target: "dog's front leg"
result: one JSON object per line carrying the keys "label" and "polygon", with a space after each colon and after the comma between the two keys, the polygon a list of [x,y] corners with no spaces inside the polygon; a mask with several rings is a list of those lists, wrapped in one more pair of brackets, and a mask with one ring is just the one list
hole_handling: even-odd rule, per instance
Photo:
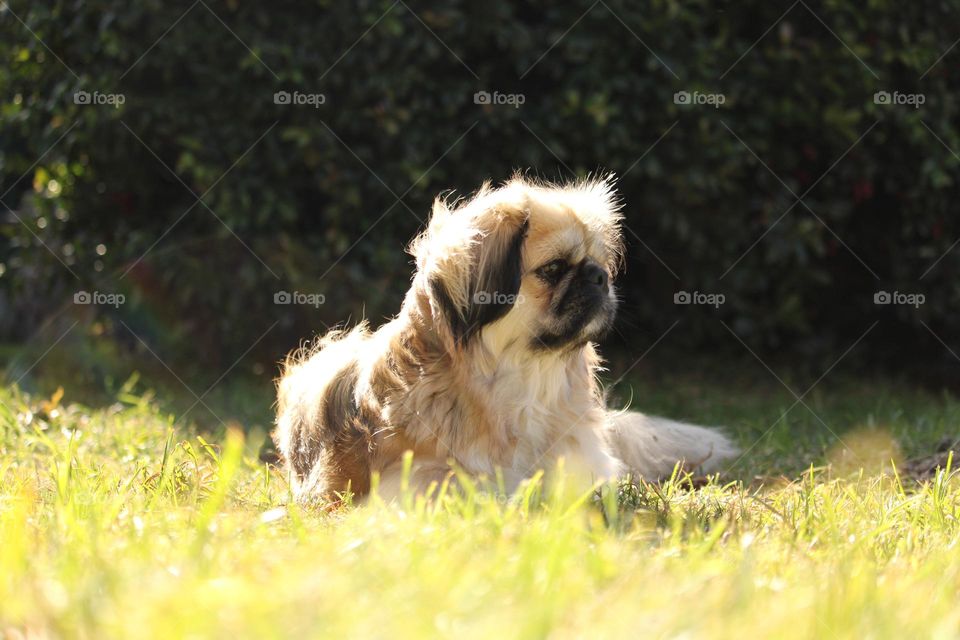
{"label": "dog's front leg", "polygon": [[[449,465],[439,460],[431,458],[414,458],[406,479],[406,488],[412,495],[426,495],[432,485],[440,486],[453,472]],[[404,492],[404,462],[400,460],[392,464],[381,472],[377,495],[386,502],[398,501]],[[432,495],[436,495],[436,488]]]}

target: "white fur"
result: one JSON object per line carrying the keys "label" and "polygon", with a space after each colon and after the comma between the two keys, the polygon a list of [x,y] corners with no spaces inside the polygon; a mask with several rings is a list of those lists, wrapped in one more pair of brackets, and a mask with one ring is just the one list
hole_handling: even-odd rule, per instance
{"label": "white fur", "polygon": [[739,454],[739,450],[729,438],[720,431],[644,414],[634,411],[611,412],[607,439],[612,449],[630,472],[647,480],[655,480],[670,476],[678,462],[682,462],[685,468],[707,472],[723,471],[723,466]]}

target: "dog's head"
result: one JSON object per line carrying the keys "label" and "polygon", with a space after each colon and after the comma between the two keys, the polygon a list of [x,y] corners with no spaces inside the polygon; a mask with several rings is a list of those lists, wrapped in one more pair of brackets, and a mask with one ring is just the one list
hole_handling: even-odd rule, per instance
{"label": "dog's head", "polygon": [[582,181],[563,186],[539,184],[517,177],[495,190],[487,184],[470,200],[453,202],[437,199],[427,230],[414,241],[411,250],[418,262],[413,294],[427,297],[436,330],[445,333],[448,343],[461,349],[482,335],[485,343],[501,350],[514,345],[537,351],[559,351],[581,346],[602,336],[612,325],[616,309],[616,298],[612,284],[622,253],[619,206],[611,177]]}

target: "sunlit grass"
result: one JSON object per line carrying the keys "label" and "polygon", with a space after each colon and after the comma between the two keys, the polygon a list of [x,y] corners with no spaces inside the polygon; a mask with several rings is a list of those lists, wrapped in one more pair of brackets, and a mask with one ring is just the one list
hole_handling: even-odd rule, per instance
{"label": "sunlit grass", "polygon": [[[369,504],[330,512],[305,511],[289,504],[284,479],[256,457],[263,434],[205,437],[178,427],[147,398],[124,388],[116,404],[96,411],[7,389],[0,398],[0,633],[58,637],[513,637],[954,637],[960,633],[960,481],[945,472],[920,486],[894,473],[839,472],[821,467],[766,486],[714,482],[694,492],[682,479],[659,486],[623,484],[600,495],[532,484],[510,499],[462,484],[464,493],[428,502],[410,498],[400,505]],[[931,422],[942,421],[941,409],[930,408]]]}

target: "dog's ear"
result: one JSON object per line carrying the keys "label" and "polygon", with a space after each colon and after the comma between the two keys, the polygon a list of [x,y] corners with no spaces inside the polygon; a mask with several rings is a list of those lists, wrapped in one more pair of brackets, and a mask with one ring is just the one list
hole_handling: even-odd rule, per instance
{"label": "dog's ear", "polygon": [[523,266],[523,249],[529,224],[529,210],[515,203],[491,202],[486,186],[475,198],[452,212],[443,201],[437,200],[427,231],[414,243],[413,251],[417,258],[419,275],[424,278],[434,316],[442,319],[457,345],[464,345],[484,327],[507,314],[514,305],[519,291]]}
{"label": "dog's ear", "polygon": [[[521,284],[523,247],[529,222],[524,219],[518,226],[505,219],[492,231],[483,235],[475,246],[476,255],[473,267],[464,282],[452,282],[437,276],[429,281],[431,292],[441,309],[457,344],[465,344],[483,327],[506,315],[515,303]],[[449,292],[453,289],[463,292],[459,297],[462,302],[458,303]]]}

